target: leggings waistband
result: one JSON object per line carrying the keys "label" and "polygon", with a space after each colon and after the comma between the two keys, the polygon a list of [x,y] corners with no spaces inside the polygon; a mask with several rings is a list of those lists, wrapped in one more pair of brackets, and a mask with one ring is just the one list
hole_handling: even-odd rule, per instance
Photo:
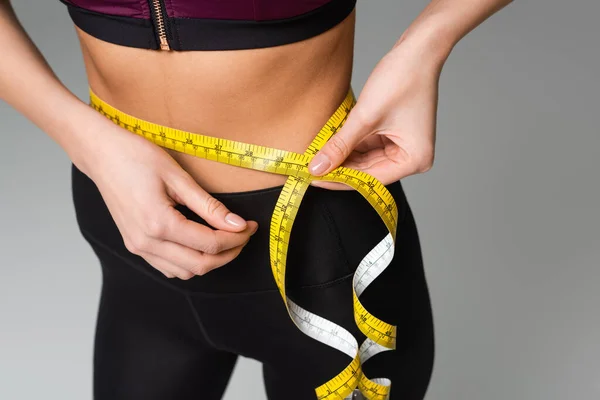
{"label": "leggings waistband", "polygon": [[[227,264],[200,276],[196,276],[186,281],[167,278],[140,257],[128,251],[123,242],[122,237],[95,183],[73,164],[72,169],[72,193],[78,225],[81,231],[101,260],[103,254],[109,251],[127,261],[129,265],[148,274],[173,288],[187,292],[212,293],[243,293],[259,291],[277,290],[271,270],[269,258],[269,228],[271,216],[283,185],[241,192],[215,193],[214,197],[223,202],[228,209],[248,220],[258,221],[258,230],[236,258]],[[288,288],[301,287],[316,287],[334,283],[340,279],[350,277],[362,259],[388,232],[383,222],[368,202],[357,191],[343,190],[330,190],[310,185],[306,192],[293,229],[289,248],[286,280]],[[399,210],[399,227],[406,212],[407,203],[400,181],[385,186],[394,197]],[[176,209],[189,219],[208,226],[205,220],[183,205],[177,205]]]}

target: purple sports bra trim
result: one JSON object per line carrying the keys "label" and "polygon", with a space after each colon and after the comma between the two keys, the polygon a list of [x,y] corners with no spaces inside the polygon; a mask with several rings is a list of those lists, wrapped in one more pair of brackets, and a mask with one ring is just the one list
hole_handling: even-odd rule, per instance
{"label": "purple sports bra trim", "polygon": [[[251,20],[262,21],[294,17],[317,8],[329,2],[331,0],[163,0],[168,16],[180,18],[199,18],[222,19]],[[100,13],[121,16],[146,19],[150,19],[150,13],[148,0],[67,0],[71,3],[82,8]]]}
{"label": "purple sports bra trim", "polygon": [[[217,50],[232,50],[271,47],[301,41],[320,34],[334,27],[346,18],[353,11],[357,0],[281,0],[276,7],[262,12],[260,6],[276,0],[254,0],[250,19],[233,18],[233,14],[222,14],[223,18],[207,17],[207,9],[202,10],[204,17],[187,17],[170,15],[176,2],[177,7],[189,0],[160,0],[159,15],[154,7],[151,14],[149,8],[154,0],[119,0],[119,7],[114,6],[118,0],[60,0],[67,8],[73,22],[78,28],[98,39],[119,45],[157,50],[165,50],[165,43],[172,51]],[[321,5],[303,13],[282,18],[270,19],[262,19],[265,15],[280,16],[281,8],[292,1],[300,2],[306,6],[312,1]],[[195,0],[213,3],[227,1],[231,3],[239,2],[247,5],[249,0]],[[235,16],[240,17],[245,9],[232,7],[235,11]],[[162,23],[157,19],[160,14],[165,15]],[[287,13],[293,8],[286,8]],[[171,11],[167,13],[167,6]]]}

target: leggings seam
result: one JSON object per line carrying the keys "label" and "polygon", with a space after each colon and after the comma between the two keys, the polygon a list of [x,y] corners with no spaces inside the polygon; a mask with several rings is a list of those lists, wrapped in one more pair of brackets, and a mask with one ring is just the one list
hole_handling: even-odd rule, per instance
{"label": "leggings seam", "polygon": [[[187,296],[205,296],[210,297],[231,296],[248,295],[270,293],[278,292],[278,289],[269,289],[241,292],[225,292],[221,293],[203,292],[194,292],[189,290],[176,287],[159,279],[144,269],[139,267],[133,262],[104,244],[88,231],[86,229],[80,228],[82,235],[89,240],[93,242],[112,255],[120,259],[139,272],[152,279],[167,288],[174,291]],[[354,275],[354,271],[339,278],[324,283],[297,287],[297,289],[313,289],[326,288],[341,283]]]}
{"label": "leggings seam", "polygon": [[208,344],[214,348],[220,350],[225,350],[218,346],[212,341],[207,332],[203,324],[197,311],[194,306],[189,294],[184,295],[190,307],[195,321],[201,333],[204,337]]}
{"label": "leggings seam", "polygon": [[106,251],[130,265],[137,270],[145,274],[164,286],[177,292],[184,296],[191,309],[192,314],[199,328],[202,335],[209,345],[216,349],[223,350],[214,343],[209,337],[194,307],[189,294],[177,288],[174,288],[162,282],[154,277],[150,274],[142,270],[136,266],[129,260],[114,251],[107,246],[100,242],[91,235],[86,230],[82,229],[82,233],[91,240],[98,244],[100,246]]}
{"label": "leggings seam", "polygon": [[353,271],[347,256],[345,248],[340,235],[338,227],[334,218],[329,208],[325,203],[321,203],[324,215],[327,220],[329,229],[331,233],[335,238],[337,247],[337,251],[340,255],[346,267],[347,272],[353,274]]}
{"label": "leggings seam", "polygon": [[129,265],[133,268],[138,271],[162,285],[169,289],[173,290],[182,294],[187,295],[188,291],[184,289],[177,288],[172,286],[167,283],[162,281],[138,266],[130,260],[118,253],[108,246],[103,243],[88,231],[84,229],[80,228],[83,236],[92,241],[102,248],[103,250],[120,259]]}

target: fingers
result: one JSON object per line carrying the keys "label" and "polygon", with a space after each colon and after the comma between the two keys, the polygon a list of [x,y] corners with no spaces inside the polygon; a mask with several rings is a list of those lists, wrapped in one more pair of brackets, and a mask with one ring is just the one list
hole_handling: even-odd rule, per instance
{"label": "fingers", "polygon": [[314,180],[310,182],[310,185],[317,187],[326,189],[331,190],[353,190],[353,188],[349,185],[337,182],[324,181],[318,180]]}
{"label": "fingers", "polygon": [[[118,147],[123,152],[104,165],[99,165],[95,181],[123,239],[127,251],[142,257],[166,276],[187,279],[196,274],[202,274],[227,263],[237,256],[258,226],[255,221],[247,221],[231,212],[219,201],[202,189],[192,177],[172,158],[166,152],[142,138],[139,144]],[[189,220],[174,207],[176,203],[183,204],[212,226]],[[122,171],[116,175],[110,171]]]}
{"label": "fingers", "polygon": [[230,262],[238,256],[247,242],[237,247],[214,254],[203,253],[189,248],[173,242],[164,241],[162,242],[156,242],[154,246],[146,252],[139,254],[146,260],[156,267],[155,263],[162,268],[172,273],[181,279],[188,279],[196,275],[201,276]]}
{"label": "fingers", "polygon": [[247,228],[241,232],[231,232],[220,230],[214,230],[207,226],[188,219],[172,206],[168,206],[168,211],[161,213],[154,211],[155,218],[143,218],[144,224],[135,232],[123,236],[126,248],[131,252],[142,257],[167,277],[178,277],[182,279],[189,279],[195,275],[202,275],[233,260],[247,243],[258,228],[258,224],[254,221],[248,221]]}
{"label": "fingers", "polygon": [[[387,185],[408,176],[416,173],[413,166],[407,163],[395,164],[389,160],[383,160],[380,162],[375,163],[366,168],[360,170],[376,178],[382,185]],[[322,180],[313,180],[310,184],[314,186],[330,190],[354,190],[351,186],[341,183]]]}
{"label": "fingers", "polygon": [[190,175],[184,175],[171,180],[168,184],[175,193],[175,197],[184,205],[200,216],[215,228],[235,232],[239,232],[244,231],[247,227],[247,222],[237,214],[230,212],[224,204],[209,194],[196,183]]}
{"label": "fingers", "polygon": [[391,157],[374,157],[369,162],[364,164],[361,168],[356,168],[374,177],[383,184],[386,185],[411,175],[425,171],[420,169],[420,164],[415,162],[410,159]]}
{"label": "fingers", "polygon": [[175,242],[192,249],[211,254],[215,254],[222,251],[231,249],[242,245],[248,241],[250,236],[254,234],[258,228],[258,224],[254,221],[247,221],[246,228],[239,232],[232,232],[221,230],[215,230],[203,224],[188,219],[176,209],[171,207],[168,215],[164,218],[165,222],[165,227],[154,232],[154,238],[160,240]]}
{"label": "fingers", "polygon": [[325,174],[338,167],[347,158],[358,143],[368,135],[370,134],[374,123],[369,121],[357,104],[350,112],[347,120],[337,133],[334,134],[311,160],[308,167],[311,174],[318,176]]}
{"label": "fingers", "polygon": [[188,280],[195,275],[191,272],[186,270],[159,256],[152,254],[144,254],[142,257],[151,265],[160,272],[168,278],[174,278],[176,277],[183,280]]}
{"label": "fingers", "polygon": [[[354,154],[344,162],[343,166],[369,174],[385,185],[392,183],[413,174],[425,172],[431,168],[433,160],[429,157],[420,157],[412,156],[397,147],[385,151],[382,149],[375,149],[362,154]],[[331,190],[346,190],[353,189],[348,185],[342,183],[323,180],[314,180],[309,184],[319,187]]]}
{"label": "fingers", "polygon": [[[213,230],[199,223],[187,220],[182,216],[186,222],[179,220],[179,226],[184,226],[192,230],[177,229],[178,225],[171,222],[173,231],[164,231],[157,237],[146,234],[141,231],[136,235],[124,236],[125,246],[129,251],[142,257],[149,263],[169,278],[176,277],[183,279],[189,279],[195,275],[202,275],[231,261],[239,254],[257,228],[257,222],[249,221],[248,228],[241,233]],[[167,239],[175,238],[184,243],[178,243]],[[186,237],[186,232],[195,236]]]}
{"label": "fingers", "polygon": [[213,229],[207,225],[188,219],[174,207],[173,200],[162,202],[161,208],[150,208],[136,217],[138,222],[137,229],[131,229],[123,236],[126,247],[131,252],[140,256],[167,277],[176,277],[187,280],[196,275],[202,275],[231,261],[238,255],[258,228],[256,221],[243,221],[244,225],[234,226],[235,231],[221,230],[219,226],[231,229],[227,208],[199,187],[191,177],[184,176],[168,181],[168,195],[173,199],[185,205],[202,217],[206,222],[216,225],[217,229]]}

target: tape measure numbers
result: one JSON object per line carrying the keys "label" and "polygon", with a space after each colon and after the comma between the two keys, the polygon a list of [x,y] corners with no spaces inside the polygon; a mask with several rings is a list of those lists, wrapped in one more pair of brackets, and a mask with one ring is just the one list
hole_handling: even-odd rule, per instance
{"label": "tape measure numbers", "polygon": [[[362,364],[378,353],[396,348],[396,327],[379,319],[367,311],[359,300],[361,294],[391,262],[394,254],[398,212],[394,198],[383,184],[367,173],[341,166],[323,176],[312,176],[308,169],[308,163],[317,152],[343,125],[349,113],[357,102],[351,86],[346,97],[319,132],[303,154],[188,132],[160,125],[131,116],[111,106],[102,100],[89,88],[90,106],[120,126],[160,146],[198,157],[236,166],[288,176],[272,215],[270,226],[270,262],[274,278],[290,317],[296,326],[305,334],[348,355],[352,360],[345,369],[331,379],[315,389],[317,400],[351,399],[356,387],[369,400],[388,400],[392,383],[386,378],[367,378],[362,371]],[[353,302],[355,322],[366,338],[359,347],[356,338],[346,329],[303,308],[287,297],[285,291],[286,261],[291,230],[303,197],[312,180],[322,180],[347,184],[360,193],[373,207],[390,232],[362,259],[353,276]]]}

